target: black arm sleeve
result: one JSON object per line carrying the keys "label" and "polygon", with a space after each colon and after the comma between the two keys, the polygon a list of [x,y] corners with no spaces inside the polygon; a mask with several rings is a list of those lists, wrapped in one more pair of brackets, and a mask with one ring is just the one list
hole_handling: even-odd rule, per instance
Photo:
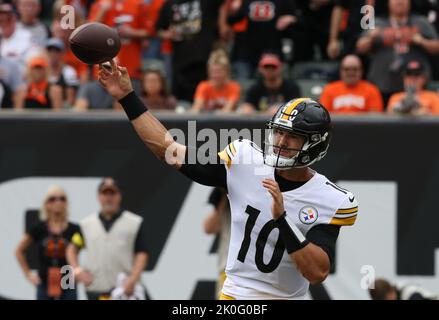
{"label": "black arm sleeve", "polygon": [[216,159],[216,164],[202,164],[198,163],[198,161],[194,164],[188,164],[187,158],[189,146],[187,149],[186,147],[185,163],[180,167],[180,172],[192,180],[203,185],[217,187],[221,187],[227,190],[227,186],[226,171],[225,166],[222,161],[217,154]]}
{"label": "black arm sleeve", "polygon": [[135,243],[134,252],[137,253],[142,252],[147,253],[149,252],[147,244],[146,233],[145,220],[142,220],[142,221],[136,236]]}
{"label": "black arm sleeve", "polygon": [[310,229],[307,234],[306,237],[310,242],[320,247],[326,252],[328,256],[330,261],[331,269],[333,269],[335,254],[335,247],[337,239],[339,234],[340,226],[325,224],[320,224]]}
{"label": "black arm sleeve", "polygon": [[216,208],[217,208],[221,201],[224,197],[225,196],[225,192],[224,189],[217,187],[215,187],[209,196],[208,203],[212,205]]}
{"label": "black arm sleeve", "polygon": [[171,23],[170,15],[171,16],[172,15],[171,10],[171,5],[170,1],[166,1],[161,8],[159,12],[159,16],[156,22],[155,26],[156,30],[166,30],[170,27]]}

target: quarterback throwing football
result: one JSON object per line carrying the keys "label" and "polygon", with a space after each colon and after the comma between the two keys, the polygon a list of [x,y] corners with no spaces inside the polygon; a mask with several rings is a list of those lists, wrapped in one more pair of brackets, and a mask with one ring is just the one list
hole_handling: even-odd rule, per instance
{"label": "quarterback throwing football", "polygon": [[334,250],[340,227],[354,224],[359,209],[354,194],[329,181],[326,177],[312,170],[309,166],[323,158],[328,150],[331,134],[331,120],[328,112],[321,104],[306,98],[292,100],[282,106],[267,124],[268,134],[262,150],[249,140],[235,140],[217,155],[217,163],[205,165],[199,163],[187,164],[188,148],[171,140],[166,129],[149,111],[133,91],[127,69],[112,63],[112,69],[100,68],[99,79],[101,83],[112,96],[119,101],[139,136],[150,150],[160,159],[168,163],[196,182],[206,185],[223,187],[227,190],[232,214],[231,237],[226,272],[227,277],[223,287],[221,299],[303,299],[311,283],[320,283],[326,278],[334,261]]}

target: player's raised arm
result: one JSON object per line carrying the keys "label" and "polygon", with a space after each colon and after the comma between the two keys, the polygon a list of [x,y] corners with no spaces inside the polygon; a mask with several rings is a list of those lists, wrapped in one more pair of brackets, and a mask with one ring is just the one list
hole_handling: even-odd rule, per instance
{"label": "player's raised arm", "polygon": [[127,69],[123,67],[117,66],[115,62],[111,60],[111,69],[100,65],[99,76],[99,81],[114,99],[116,99],[122,106],[140,138],[151,151],[161,160],[166,162],[177,169],[180,169],[185,157],[186,150],[186,146],[176,143],[172,138],[165,127],[161,124],[159,120],[152,115],[144,104],[134,92],[130,78]]}

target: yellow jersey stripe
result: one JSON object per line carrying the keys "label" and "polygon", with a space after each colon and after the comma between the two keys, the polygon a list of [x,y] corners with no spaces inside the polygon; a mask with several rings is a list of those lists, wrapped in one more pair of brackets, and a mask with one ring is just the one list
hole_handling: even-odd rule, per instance
{"label": "yellow jersey stripe", "polygon": [[227,152],[226,153],[226,149],[224,149],[224,150],[218,153],[218,155],[220,158],[221,159],[225,162],[228,168],[230,168],[232,161]]}
{"label": "yellow jersey stripe", "polygon": [[349,214],[353,213],[358,212],[358,207],[359,206],[347,209],[340,209],[335,212],[338,214]]}
{"label": "yellow jersey stripe", "polygon": [[302,102],[309,99],[310,98],[301,98],[299,99],[293,100],[293,102],[289,104],[284,113],[282,117],[282,119],[287,120],[289,120],[289,118],[291,115],[293,111],[297,106],[298,105]]}
{"label": "yellow jersey stripe", "polygon": [[354,216],[349,218],[342,219],[338,218],[332,218],[329,224],[343,226],[347,226],[352,225],[355,223],[357,215]]}
{"label": "yellow jersey stripe", "polygon": [[229,145],[231,151],[233,156],[237,155],[236,154],[236,150],[232,141]]}
{"label": "yellow jersey stripe", "polygon": [[231,296],[225,295],[225,294],[221,292],[220,299],[218,300],[235,300],[237,299]]}

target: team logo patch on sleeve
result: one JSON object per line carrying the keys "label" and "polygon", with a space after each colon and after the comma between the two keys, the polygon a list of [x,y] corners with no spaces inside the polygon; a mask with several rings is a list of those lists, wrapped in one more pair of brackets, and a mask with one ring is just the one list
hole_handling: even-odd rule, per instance
{"label": "team logo patch on sleeve", "polygon": [[307,224],[311,224],[315,222],[318,218],[318,213],[317,209],[311,206],[304,206],[299,212],[299,218],[302,223]]}

